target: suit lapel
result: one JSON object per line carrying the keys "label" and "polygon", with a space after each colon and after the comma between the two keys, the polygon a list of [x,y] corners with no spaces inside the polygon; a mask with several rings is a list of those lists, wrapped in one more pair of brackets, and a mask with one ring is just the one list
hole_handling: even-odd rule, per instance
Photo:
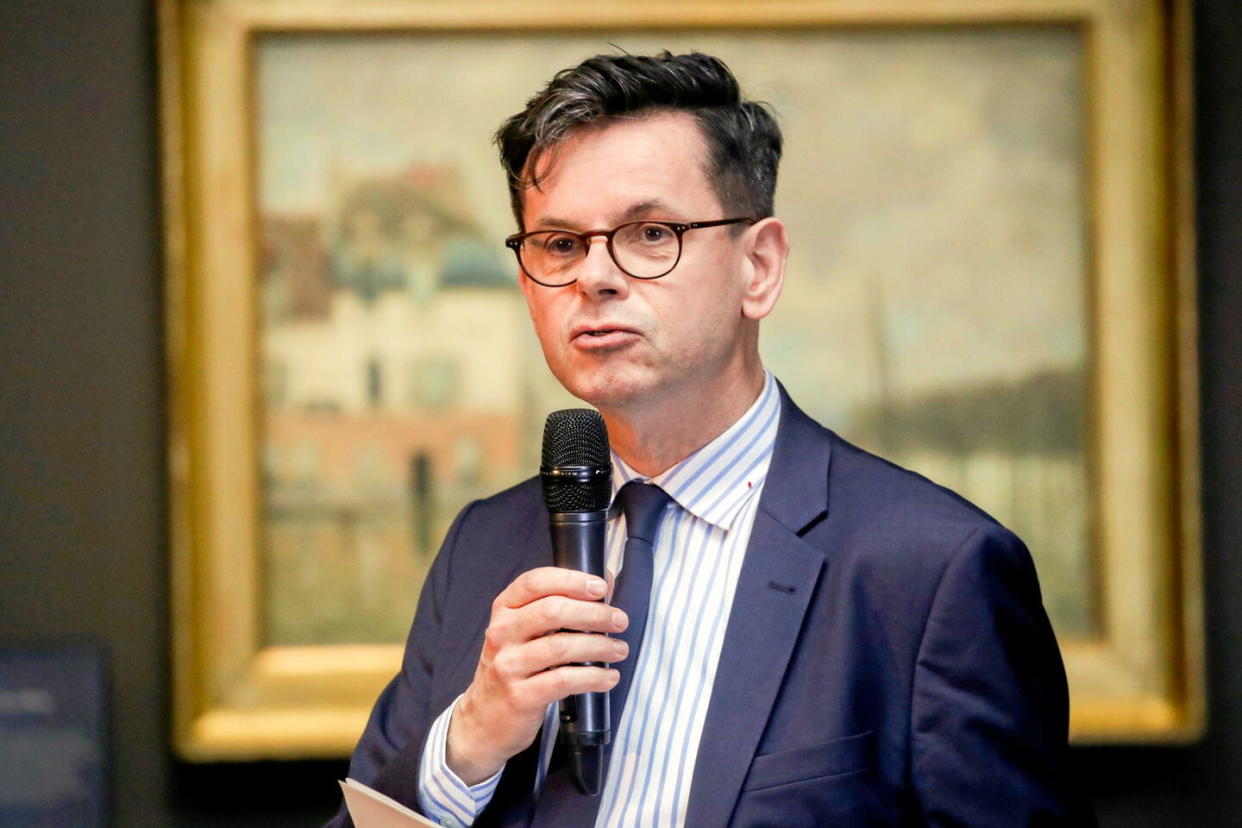
{"label": "suit lapel", "polygon": [[772,459],[739,579],[698,753],[686,816],[689,825],[725,825],[729,820],[748,769],[761,738],[799,634],[810,598],[826,564],[826,554],[805,542],[799,535],[827,513],[827,482],[831,443],[827,432],[797,408],[782,389],[782,415]]}

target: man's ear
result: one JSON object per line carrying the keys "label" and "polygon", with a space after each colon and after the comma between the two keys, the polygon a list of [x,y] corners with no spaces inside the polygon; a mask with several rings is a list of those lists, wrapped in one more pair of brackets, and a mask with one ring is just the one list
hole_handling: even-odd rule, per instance
{"label": "man's ear", "polygon": [[789,249],[789,244],[785,226],[779,219],[768,217],[753,225],[746,233],[746,253],[745,282],[742,300],[742,313],[747,319],[758,320],[764,318],[773,308],[782,290],[785,266]]}

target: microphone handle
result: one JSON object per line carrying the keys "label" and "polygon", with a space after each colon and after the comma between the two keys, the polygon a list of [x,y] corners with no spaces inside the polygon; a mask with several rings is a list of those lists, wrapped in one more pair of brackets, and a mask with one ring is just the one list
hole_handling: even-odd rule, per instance
{"label": "microphone handle", "polygon": [[[555,565],[577,570],[605,578],[604,552],[607,511],[549,513]],[[609,710],[607,693],[591,692],[568,697],[561,704],[561,726],[575,745],[603,745],[609,742]],[[607,666],[599,662],[586,662],[586,666]]]}

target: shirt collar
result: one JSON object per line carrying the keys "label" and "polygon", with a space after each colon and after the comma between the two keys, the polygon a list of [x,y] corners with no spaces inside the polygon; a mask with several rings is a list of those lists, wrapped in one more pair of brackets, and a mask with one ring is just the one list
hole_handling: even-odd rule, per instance
{"label": "shirt collar", "polygon": [[616,453],[612,452],[614,509],[616,515],[615,494],[627,483],[635,480],[654,483],[664,489],[681,507],[696,517],[723,529],[729,529],[745,503],[760,487],[765,479],[775,441],[781,406],[780,394],[773,376],[765,368],[763,389],[754,403],[738,420],[716,438],[661,474],[647,478],[630,468]]}

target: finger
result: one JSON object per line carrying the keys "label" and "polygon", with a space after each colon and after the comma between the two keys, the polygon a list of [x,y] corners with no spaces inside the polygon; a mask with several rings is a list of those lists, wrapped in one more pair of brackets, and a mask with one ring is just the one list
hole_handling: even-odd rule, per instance
{"label": "finger", "polygon": [[497,597],[495,605],[510,608],[518,608],[547,595],[560,595],[585,601],[599,601],[607,594],[607,584],[602,578],[574,570],[557,567],[542,567],[525,572],[519,576]]}
{"label": "finger", "polygon": [[585,601],[557,595],[551,595],[540,598],[520,608],[508,611],[494,621],[494,626],[503,628],[505,642],[522,642],[562,630],[569,630],[581,632],[616,633],[623,631],[628,625],[628,618],[624,612],[601,602]]}
{"label": "finger", "polygon": [[494,661],[494,667],[503,679],[520,681],[540,672],[564,665],[585,662],[592,662],[609,664],[622,660],[629,655],[629,647],[624,641],[597,634],[562,632],[540,638],[522,645],[506,649]]}
{"label": "finger", "polygon": [[567,665],[535,674],[523,684],[523,691],[527,698],[538,701],[544,705],[576,694],[590,692],[607,692],[617,684],[620,675],[618,670],[607,668]]}

